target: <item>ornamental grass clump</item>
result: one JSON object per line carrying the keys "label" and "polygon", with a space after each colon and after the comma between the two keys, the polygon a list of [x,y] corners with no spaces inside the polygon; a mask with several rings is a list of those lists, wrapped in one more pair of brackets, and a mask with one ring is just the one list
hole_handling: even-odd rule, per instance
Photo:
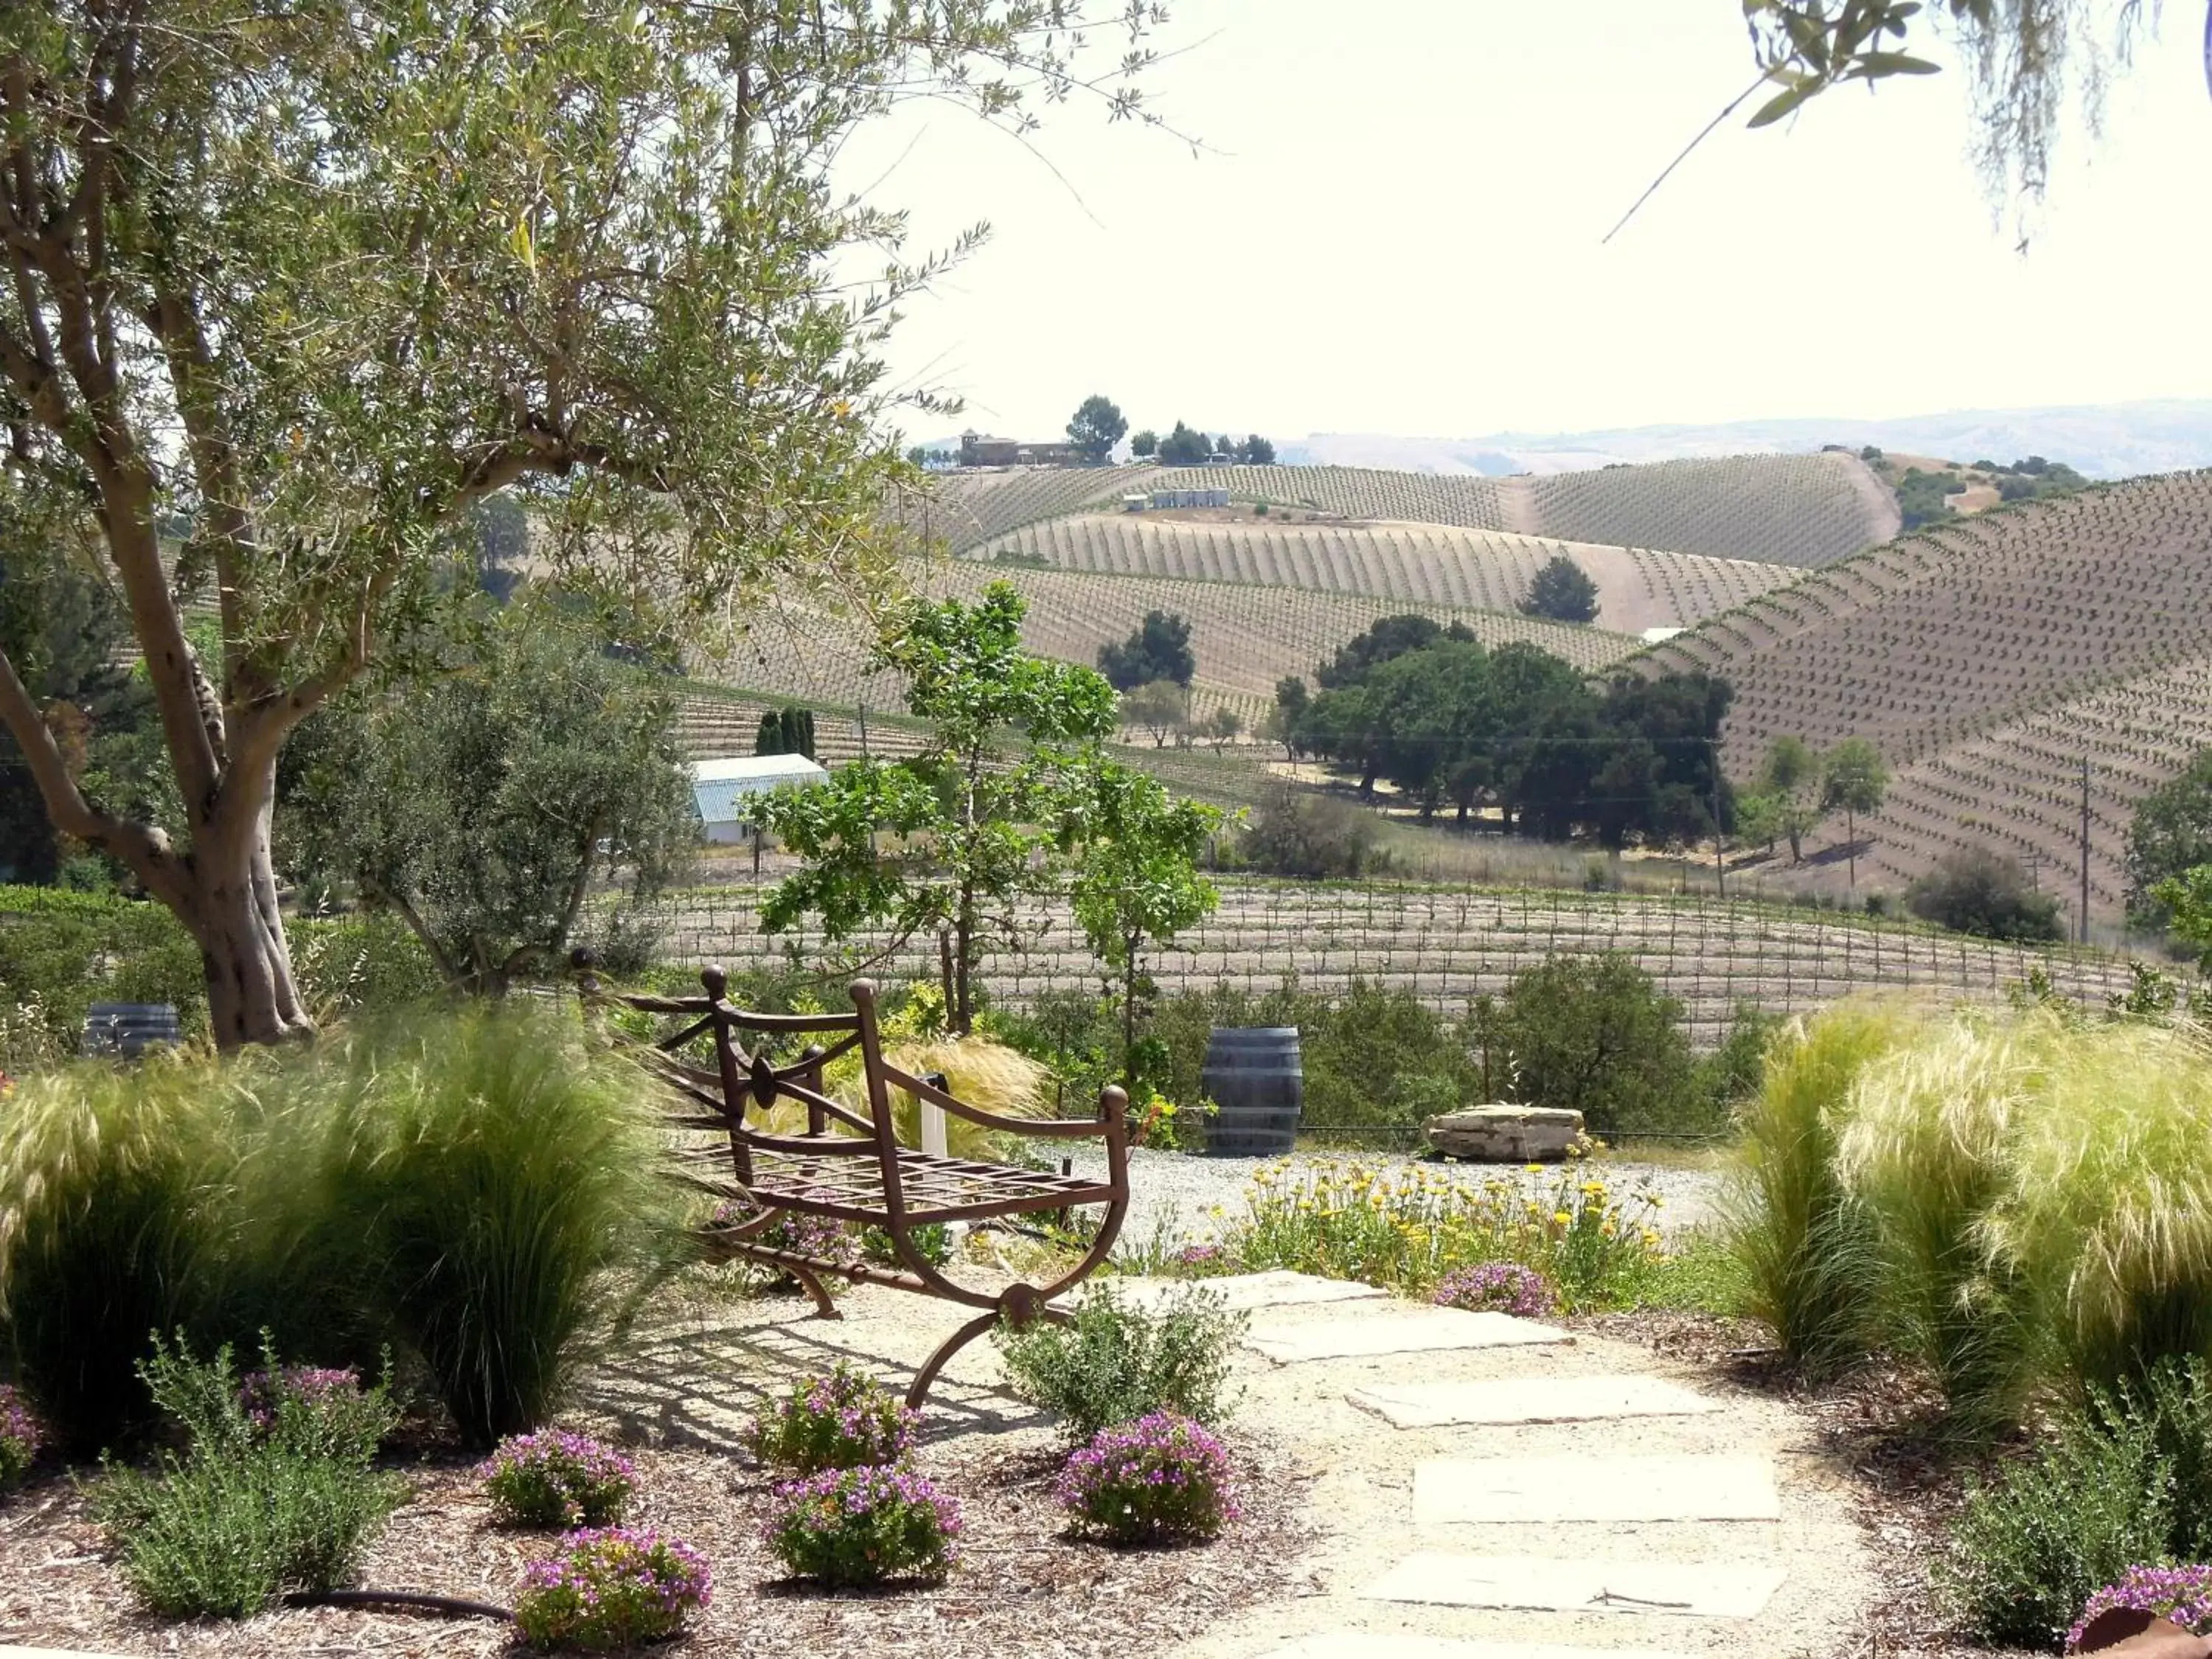
{"label": "ornamental grass clump", "polygon": [[1247,1322],[1224,1310],[1218,1294],[1193,1285],[1156,1311],[1126,1306],[1110,1280],[1090,1286],[1064,1325],[1039,1321],[1020,1333],[1002,1326],[995,1336],[1009,1376],[1022,1396],[1060,1415],[1070,1439],[1086,1442],[1105,1427],[1168,1409],[1210,1425],[1224,1416],[1231,1353]]}
{"label": "ornamental grass clump", "polygon": [[710,1605],[712,1575],[704,1559],[689,1546],[647,1529],[611,1528],[572,1532],[563,1540],[562,1554],[530,1564],[514,1607],[515,1624],[526,1642],[540,1649],[623,1650],[672,1637],[680,1632],[689,1613]]}
{"label": "ornamental grass clump", "polygon": [[832,1469],[777,1487],[763,1534],[769,1547],[793,1575],[833,1587],[868,1585],[896,1579],[941,1580],[949,1570],[963,1524],[957,1505],[925,1478],[909,1470],[884,1465],[848,1469]]}
{"label": "ornamental grass clump", "polygon": [[821,1471],[900,1463],[913,1449],[921,1414],[894,1397],[876,1380],[841,1362],[829,1376],[810,1379],[752,1420],[744,1433],[744,1445],[763,1463],[808,1476]]}
{"label": "ornamental grass clump", "polygon": [[10,1385],[0,1384],[0,1493],[20,1483],[35,1462],[45,1442],[44,1431],[39,1420]]}
{"label": "ornamental grass clump", "polygon": [[1618,1303],[1628,1295],[1658,1255],[1660,1198],[1647,1189],[1621,1197],[1596,1168],[1574,1161],[1557,1170],[1531,1164],[1516,1178],[1500,1173],[1474,1182],[1435,1168],[1376,1169],[1355,1161],[1322,1160],[1302,1166],[1266,1165],[1255,1175],[1242,1217],[1226,1242],[1249,1270],[1279,1268],[1364,1282],[1425,1297],[1455,1270],[1493,1261],[1516,1261],[1540,1272],[1569,1311]]}
{"label": "ornamental grass clump", "polygon": [[1526,1318],[1539,1318],[1553,1311],[1557,1297],[1541,1273],[1516,1262],[1486,1262],[1452,1271],[1439,1282],[1431,1299],[1436,1305],[1470,1311],[1493,1311]]}
{"label": "ornamental grass clump", "polygon": [[1791,1025],[1770,1050],[1760,1089],[1740,1110],[1743,1139],[1740,1161],[1724,1202],[1723,1238],[1739,1268],[1748,1313],[1771,1326],[1783,1351],[1811,1375],[1830,1375],[1864,1355],[1881,1338],[1875,1307],[1880,1279],[1880,1253],[1872,1217],[1835,1168],[1838,1144],[1848,1120],[1853,1088],[1866,1068],[1909,1039],[1922,1020],[1908,1004],[1870,998],[1841,1004]]}
{"label": "ornamental grass clump", "polygon": [[573,1528],[611,1526],[620,1521],[635,1487],[635,1470],[629,1460],[597,1441],[568,1431],[547,1431],[504,1440],[479,1471],[484,1492],[501,1523],[523,1528]]}
{"label": "ornamental grass clump", "polygon": [[1055,1494],[1080,1531],[1116,1544],[1175,1543],[1210,1540],[1239,1516],[1228,1454],[1219,1441],[1201,1425],[1176,1413],[1162,1412],[1102,1431],[1071,1456],[1055,1486]]}
{"label": "ornamental grass clump", "polygon": [[2101,1587],[2091,1595],[2066,1638],[2066,1651],[2077,1652],[2087,1628],[2102,1614],[2123,1608],[2171,1620],[2197,1635],[2212,1633],[2212,1566],[2196,1565],[2172,1566],[2138,1565],[2131,1567],[2116,1582]]}

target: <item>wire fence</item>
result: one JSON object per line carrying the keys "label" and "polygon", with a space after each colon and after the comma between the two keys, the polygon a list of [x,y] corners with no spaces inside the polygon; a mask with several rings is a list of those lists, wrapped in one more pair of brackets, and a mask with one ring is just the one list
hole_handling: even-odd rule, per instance
{"label": "wire fence", "polygon": [[[1613,951],[1632,958],[1680,1002],[1693,1047],[1717,1047],[1741,1004],[1785,1015],[1819,1007],[1854,992],[1893,987],[1990,1001],[2002,999],[2040,969],[2056,993],[2095,1008],[2130,987],[2125,959],[2076,947],[2037,947],[1938,933],[1914,925],[1709,897],[1364,884],[1321,885],[1228,878],[1216,914],[1146,963],[1164,993],[1228,987],[1260,995],[1293,978],[1307,992],[1337,993],[1356,981],[1410,988],[1429,1007],[1456,1018],[1478,994],[1501,994],[1520,971],[1553,957]],[[771,938],[758,928],[758,887],[749,884],[675,894],[660,908],[665,957],[738,968],[866,963],[879,979],[935,975],[935,940],[918,939],[894,950],[884,936],[861,938],[835,950],[805,930]],[[1024,1007],[1048,992],[1101,989],[1101,975],[1062,901],[1038,903],[1025,921],[1021,949],[993,948],[982,963],[982,981],[1000,1004]]]}

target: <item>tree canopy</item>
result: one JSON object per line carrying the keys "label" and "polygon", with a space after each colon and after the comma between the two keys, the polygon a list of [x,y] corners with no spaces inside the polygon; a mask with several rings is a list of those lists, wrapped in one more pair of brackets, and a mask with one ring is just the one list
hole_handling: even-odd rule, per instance
{"label": "tree canopy", "polygon": [[1571,623],[1586,623],[1595,621],[1600,611],[1597,584],[1568,556],[1558,553],[1538,569],[1526,594],[1517,607],[1522,614]]}
{"label": "tree canopy", "polygon": [[1463,628],[1413,615],[1382,618],[1318,669],[1322,690],[1301,702],[1279,687],[1278,702],[1297,746],[1358,771],[1364,793],[1386,778],[1429,815],[1449,804],[1464,823],[1474,811],[1496,808],[1503,827],[1554,841],[1587,833],[1607,845],[1698,839],[1731,820],[1731,792],[1716,773],[1717,732],[1732,694],[1726,683],[1705,675],[1620,676],[1595,687],[1570,665],[1523,641],[1488,651]]}
{"label": "tree canopy", "polygon": [[1170,434],[1158,441],[1158,458],[1162,465],[1170,466],[1205,465],[1212,451],[1212,441],[1203,432],[1195,432],[1179,419]]}
{"label": "tree canopy", "polygon": [[1126,641],[1107,642],[1100,647],[1096,657],[1098,667],[1115,690],[1126,692],[1151,682],[1165,680],[1187,690],[1195,672],[1196,659],[1189,644],[1190,623],[1178,614],[1151,609]]}
{"label": "tree canopy", "polygon": [[1127,422],[1119,407],[1102,394],[1093,394],[1085,399],[1066,427],[1067,438],[1086,460],[1096,463],[1105,461],[1127,429]]}
{"label": "tree canopy", "polygon": [[[40,532],[9,552],[95,567],[119,593],[146,667],[181,816],[162,825],[75,776],[17,665],[0,654],[0,708],[58,828],[119,860],[190,931],[205,958],[216,1042],[273,1040],[309,1024],[291,977],[269,848],[274,763],[289,732],[379,656],[404,661],[452,566],[473,503],[506,488],[526,492],[544,520],[537,554],[651,633],[674,611],[709,634],[745,611],[766,582],[872,592],[881,498],[903,471],[879,419],[890,402],[877,352],[901,298],[943,264],[901,258],[902,216],[830,190],[830,163],[854,128],[910,95],[950,96],[1007,125],[1028,123],[1024,100],[1101,90],[1114,115],[1143,117],[1132,77],[1150,60],[1140,44],[1102,74],[1078,73],[1071,54],[1096,32],[1057,0],[861,1],[830,9],[521,0],[489,10],[470,0],[60,0],[11,11],[0,46],[8,120],[0,138],[1,510]],[[873,288],[842,286],[840,254],[876,250]],[[188,603],[212,606],[219,624],[204,649],[185,626]],[[1141,36],[1153,9],[1121,14]]]}
{"label": "tree canopy", "polygon": [[2127,879],[2126,898],[2130,919],[2141,927],[2162,927],[2168,919],[2168,906],[2157,890],[2161,884],[2181,878],[2196,867],[2212,864],[2212,748],[2199,751],[2179,775],[2148,793],[2138,803],[2128,832],[2124,862]]}

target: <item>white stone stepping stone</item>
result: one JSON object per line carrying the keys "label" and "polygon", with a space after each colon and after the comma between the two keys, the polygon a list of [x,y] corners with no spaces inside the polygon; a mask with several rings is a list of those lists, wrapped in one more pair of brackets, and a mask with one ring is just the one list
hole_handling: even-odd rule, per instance
{"label": "white stone stepping stone", "polygon": [[1267,1307],[1313,1304],[1382,1298],[1389,1293],[1372,1285],[1282,1270],[1194,1280],[1139,1278],[1091,1280],[1085,1287],[1086,1294],[1110,1284],[1123,1305],[1147,1310],[1174,1304],[1195,1291],[1206,1292],[1228,1311],[1246,1311]]}
{"label": "white stone stepping stone", "polygon": [[1387,1312],[1302,1325],[1279,1325],[1255,1329],[1247,1338],[1245,1345],[1281,1364],[1322,1359],[1571,1342],[1568,1334],[1537,1322],[1494,1312],[1433,1309]]}
{"label": "white stone stepping stone", "polygon": [[1640,1416],[1700,1414],[1723,1410],[1722,1402],[1661,1378],[1623,1375],[1528,1380],[1516,1378],[1436,1384],[1375,1384],[1349,1394],[1351,1402],[1381,1415],[1398,1428],[1492,1424],[1534,1424]]}
{"label": "white stone stepping stone", "polygon": [[1628,1456],[1571,1455],[1428,1461],[1416,1466],[1413,1489],[1414,1519],[1418,1524],[1465,1522],[1686,1522],[1780,1519],[1774,1468],[1767,1457],[1725,1455]]}
{"label": "white stone stepping stone", "polygon": [[1686,1656],[1643,1648],[1592,1648],[1540,1643],[1470,1641],[1404,1633],[1381,1634],[1346,1632],[1322,1634],[1253,1650],[1249,1659],[1686,1659]]}
{"label": "white stone stepping stone", "polygon": [[1759,1616],[1786,1577],[1780,1567],[1428,1553],[1412,1554],[1363,1594],[1369,1599],[1508,1610],[1591,1611],[1747,1620]]}

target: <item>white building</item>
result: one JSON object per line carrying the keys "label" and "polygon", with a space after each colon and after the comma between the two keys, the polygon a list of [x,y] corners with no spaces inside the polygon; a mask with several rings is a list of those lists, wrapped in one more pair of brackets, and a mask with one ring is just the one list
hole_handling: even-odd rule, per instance
{"label": "white building", "polygon": [[745,840],[745,828],[741,820],[744,800],[750,795],[784,787],[801,787],[826,781],[830,774],[822,766],[801,755],[787,754],[700,761],[691,764],[696,805],[708,843],[733,844]]}

